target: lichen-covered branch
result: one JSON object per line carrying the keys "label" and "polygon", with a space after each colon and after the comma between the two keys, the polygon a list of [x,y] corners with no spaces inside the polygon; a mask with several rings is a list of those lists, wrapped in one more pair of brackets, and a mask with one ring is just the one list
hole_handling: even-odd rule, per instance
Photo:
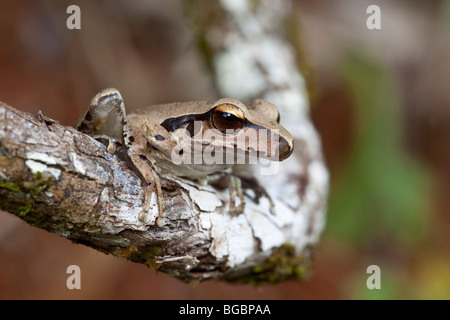
{"label": "lichen-covered branch", "polygon": [[[200,186],[189,181],[168,177],[162,178],[167,224],[163,229],[154,225],[154,219],[145,224],[138,220],[138,215],[143,205],[144,189],[140,179],[122,158],[120,149],[113,155],[109,154],[104,145],[70,127],[66,127],[40,115],[35,117],[0,103],[0,209],[12,213],[32,225],[104,252],[145,264],[186,281],[199,281],[212,278],[233,280],[252,279],[256,266],[260,277],[266,261],[276,251],[280,255],[279,247],[266,248],[260,245],[267,243],[274,229],[282,230],[280,222],[273,223],[270,214],[266,215],[262,205],[260,212],[255,210],[256,204],[245,214],[235,217],[226,214],[227,192],[215,189],[210,186]],[[284,259],[291,257],[295,265],[288,265],[293,271],[286,276],[292,276],[309,261],[300,259],[291,244],[282,251]]]}
{"label": "lichen-covered branch", "polygon": [[[154,225],[157,216],[156,201],[148,222],[144,223],[137,218],[143,206],[145,188],[141,180],[127,160],[126,152],[119,147],[114,154],[108,153],[104,145],[88,136],[40,115],[32,116],[0,103],[0,209],[15,215],[32,225],[104,252],[135,261],[189,282],[216,279],[244,282],[270,282],[303,277],[310,263],[312,248],[317,241],[324,225],[328,179],[321,153],[319,139],[309,119],[307,98],[303,79],[296,68],[295,54],[287,40],[280,35],[280,24],[285,14],[283,10],[271,8],[271,1],[191,2],[193,12],[213,13],[198,20],[194,17],[221,96],[231,96],[245,101],[254,97],[265,98],[276,104],[280,110],[282,123],[295,137],[295,153],[287,160],[270,168],[275,171],[262,173],[264,168],[244,166],[235,173],[242,177],[246,205],[244,213],[237,215],[229,213],[229,194],[227,190],[166,175],[160,175],[167,223],[162,229]],[[274,200],[275,214],[270,213],[270,204],[265,192]],[[195,5],[205,5],[201,11]]]}

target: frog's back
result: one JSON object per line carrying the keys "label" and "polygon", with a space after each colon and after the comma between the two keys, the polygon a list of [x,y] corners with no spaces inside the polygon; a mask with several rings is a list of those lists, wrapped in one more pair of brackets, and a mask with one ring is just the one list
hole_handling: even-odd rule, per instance
{"label": "frog's back", "polygon": [[136,114],[141,116],[146,117],[156,122],[161,123],[166,120],[172,118],[176,118],[186,116],[192,117],[194,115],[199,115],[204,114],[210,110],[214,103],[214,101],[192,101],[188,102],[177,102],[165,104],[152,105],[132,111],[131,114]]}

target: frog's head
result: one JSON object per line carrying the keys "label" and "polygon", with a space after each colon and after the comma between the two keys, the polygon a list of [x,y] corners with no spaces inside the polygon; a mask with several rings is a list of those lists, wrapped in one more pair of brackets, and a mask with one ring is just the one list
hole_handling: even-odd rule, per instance
{"label": "frog's head", "polygon": [[[289,157],[293,150],[293,139],[291,135],[279,122],[280,118],[278,110],[275,105],[262,99],[254,100],[247,106],[240,101],[230,98],[224,98],[215,102],[207,101],[197,103],[194,110],[177,110],[178,114],[164,120],[161,124],[170,133],[172,140],[177,141],[176,155],[183,154],[188,160],[191,155],[198,156],[201,152],[201,160],[208,156],[213,159],[205,162],[210,163],[221,159],[229,164],[231,159],[237,163],[248,163],[247,158],[263,158],[275,161],[282,161]],[[189,156],[185,155],[186,150]]]}

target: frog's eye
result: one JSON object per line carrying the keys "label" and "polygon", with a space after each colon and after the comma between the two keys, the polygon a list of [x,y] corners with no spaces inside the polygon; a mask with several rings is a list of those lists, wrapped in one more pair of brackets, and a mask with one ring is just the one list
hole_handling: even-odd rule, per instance
{"label": "frog's eye", "polygon": [[245,122],[245,118],[244,114],[242,110],[236,106],[232,104],[220,104],[214,108],[211,114],[211,120],[214,127],[224,133],[226,133],[226,130],[229,129],[236,130],[242,128]]}

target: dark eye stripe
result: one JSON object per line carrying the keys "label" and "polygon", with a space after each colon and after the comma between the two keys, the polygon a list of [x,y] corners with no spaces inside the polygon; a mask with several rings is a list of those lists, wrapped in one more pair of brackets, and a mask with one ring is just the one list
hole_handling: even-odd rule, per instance
{"label": "dark eye stripe", "polygon": [[172,132],[178,129],[183,128],[193,128],[194,126],[194,122],[197,121],[204,121],[209,119],[209,112],[210,114],[209,110],[207,113],[201,114],[186,115],[172,118],[169,118],[163,121],[163,122],[159,124],[164,127],[168,132]]}

